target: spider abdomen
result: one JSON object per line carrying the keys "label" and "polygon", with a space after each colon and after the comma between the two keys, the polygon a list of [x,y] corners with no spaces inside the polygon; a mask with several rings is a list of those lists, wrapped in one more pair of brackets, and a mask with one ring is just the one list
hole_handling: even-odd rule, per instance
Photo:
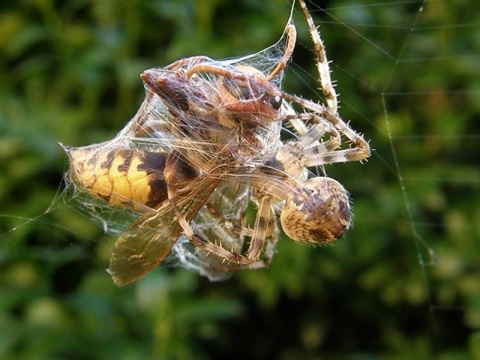
{"label": "spider abdomen", "polygon": [[330,243],[339,238],[347,231],[351,224],[351,217],[350,202],[348,193],[339,182],[331,178],[323,177],[316,177],[308,180],[302,185],[302,189],[290,197],[286,202],[281,214],[281,221],[284,232],[292,239],[299,242],[314,244]]}

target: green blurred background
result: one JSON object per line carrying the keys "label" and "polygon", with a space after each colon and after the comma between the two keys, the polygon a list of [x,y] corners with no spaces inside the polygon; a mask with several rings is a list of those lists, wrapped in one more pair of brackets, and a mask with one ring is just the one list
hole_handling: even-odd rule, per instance
{"label": "green blurred background", "polygon": [[[375,151],[369,162],[329,166],[326,171],[345,185],[354,199],[355,227],[333,247],[310,248],[282,238],[270,269],[240,272],[227,282],[213,283],[183,269],[158,269],[135,284],[118,289],[105,271],[113,239],[104,235],[102,229],[63,194],[62,176],[69,165],[57,142],[79,146],[110,139],[130,119],[144,98],[139,74],[146,68],[166,65],[180,58],[200,54],[220,59],[256,52],[279,39],[291,8],[284,0],[180,0],[56,0],[5,0],[0,8],[0,359],[211,359],[234,358],[257,359],[480,359],[480,173],[478,164],[480,132],[480,10],[475,1],[402,1],[398,2],[334,1],[308,3],[324,38],[341,99],[341,115],[370,140]],[[310,98],[318,98],[308,35],[299,11],[294,14],[300,37],[294,61],[286,74],[285,90]]]}

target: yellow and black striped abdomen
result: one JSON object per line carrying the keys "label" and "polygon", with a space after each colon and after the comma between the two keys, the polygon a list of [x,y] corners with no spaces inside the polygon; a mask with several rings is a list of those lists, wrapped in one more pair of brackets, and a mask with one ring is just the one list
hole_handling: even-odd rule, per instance
{"label": "yellow and black striped abdomen", "polygon": [[69,156],[71,171],[71,176],[76,185],[83,189],[93,196],[105,200],[111,205],[142,210],[146,207],[153,208],[168,198],[163,174],[168,153],[162,152],[149,152],[133,149],[110,150],[97,146],[77,147],[79,148],[63,147]]}

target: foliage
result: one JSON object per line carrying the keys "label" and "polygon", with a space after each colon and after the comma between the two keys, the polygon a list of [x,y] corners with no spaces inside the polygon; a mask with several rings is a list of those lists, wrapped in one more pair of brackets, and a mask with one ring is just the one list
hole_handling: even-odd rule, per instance
{"label": "foliage", "polygon": [[[166,65],[179,58],[199,54],[221,58],[252,53],[278,40],[289,13],[289,4],[278,0],[253,1],[91,0],[24,0],[3,2],[0,8],[0,183],[0,359],[123,359],[140,358],[167,359],[244,357],[252,359],[391,358],[427,358],[435,355],[443,359],[480,358],[479,203],[478,135],[480,68],[477,63],[479,18],[472,0],[450,5],[441,1],[423,4],[412,2],[366,6],[367,2],[328,2],[328,13],[314,11],[325,40],[341,100],[341,114],[370,139],[375,152],[368,164],[338,164],[326,170],[352,193],[357,226],[333,247],[311,249],[282,238],[271,268],[239,273],[225,283],[211,283],[186,270],[161,268],[130,287],[116,288],[105,270],[112,241],[62,193],[62,174],[68,164],[57,142],[78,146],[110,139],[136,111],[144,95],[138,75],[146,68]],[[308,49],[311,45],[301,15],[295,14],[301,37],[294,61],[286,76],[286,90],[311,98],[317,97],[314,71]]]}

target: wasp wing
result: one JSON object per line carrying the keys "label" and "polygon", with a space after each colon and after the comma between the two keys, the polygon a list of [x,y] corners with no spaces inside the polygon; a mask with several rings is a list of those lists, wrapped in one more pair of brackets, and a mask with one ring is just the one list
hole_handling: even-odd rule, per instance
{"label": "wasp wing", "polygon": [[153,269],[169,254],[172,247],[182,230],[180,225],[175,219],[174,213],[168,206],[168,202],[164,202],[164,206],[154,212],[150,212],[145,214],[132,223],[128,229],[123,232],[117,240],[111,252],[110,262],[108,270],[114,281],[119,287],[135,281]]}
{"label": "wasp wing", "polygon": [[[116,285],[122,286],[135,281],[143,276],[160,264],[169,254],[174,244],[183,230],[178,221],[177,216],[169,200],[165,200],[157,209],[147,212],[132,223],[119,237],[113,247],[110,258],[109,271]],[[190,222],[200,209],[218,184],[218,181],[213,181],[207,178],[200,179],[189,192],[180,198],[174,200],[186,222]]]}

